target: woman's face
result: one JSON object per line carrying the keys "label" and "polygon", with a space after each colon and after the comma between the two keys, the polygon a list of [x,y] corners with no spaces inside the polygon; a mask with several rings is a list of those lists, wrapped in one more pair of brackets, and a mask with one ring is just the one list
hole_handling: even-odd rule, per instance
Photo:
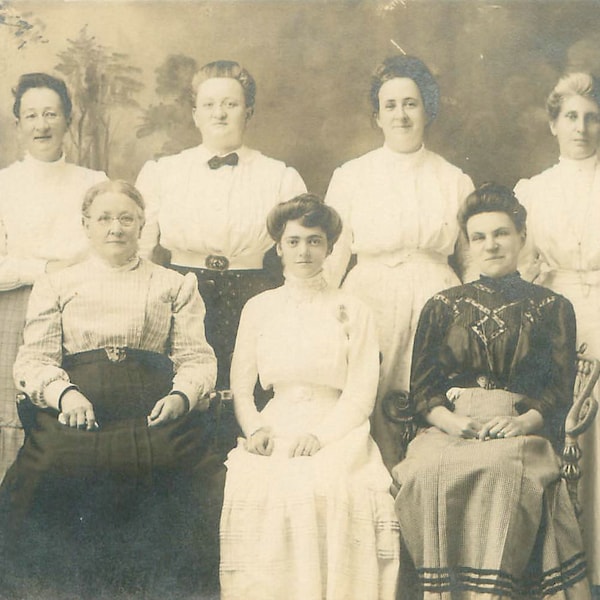
{"label": "woman's face", "polygon": [[596,153],[600,140],[600,110],[596,102],[587,97],[578,95],[564,97],[558,117],[550,125],[552,133],[558,140],[561,156],[577,160],[588,158]]}
{"label": "woman's face", "polygon": [[20,137],[27,151],[36,159],[47,162],[58,160],[62,154],[63,139],[68,129],[68,124],[60,97],[55,91],[44,87],[28,89],[22,96],[19,117],[17,121],[17,125]]}
{"label": "woman's face", "polygon": [[104,192],[96,197],[89,209],[89,215],[84,217],[84,225],[92,250],[112,266],[118,266],[126,264],[137,252],[138,242],[143,224],[143,220],[140,208],[133,200],[124,194],[116,192]]}
{"label": "woman's face", "polygon": [[320,227],[304,227],[299,220],[287,221],[281,240],[277,245],[277,252],[280,257],[287,272],[299,278],[309,278],[317,274],[322,269],[323,263],[329,252],[326,232]]}
{"label": "woman's face", "polygon": [[417,151],[423,143],[424,133],[427,122],[427,117],[420,91],[416,83],[411,78],[395,78],[384,82],[379,91],[379,111],[376,118],[376,122],[383,132],[386,144],[394,151],[404,153],[409,153]]}
{"label": "woman's face", "polygon": [[518,232],[512,219],[505,212],[487,212],[474,215],[467,220],[467,232],[471,256],[481,274],[496,278],[515,272],[517,268],[519,254],[525,242],[525,232]]}
{"label": "woman's face", "polygon": [[193,111],[194,121],[202,136],[203,144],[216,153],[223,154],[233,151],[242,145],[247,122],[253,112],[246,107],[244,93],[242,86],[236,79],[224,77],[222,78],[210,78],[200,84],[197,91],[196,106]]}

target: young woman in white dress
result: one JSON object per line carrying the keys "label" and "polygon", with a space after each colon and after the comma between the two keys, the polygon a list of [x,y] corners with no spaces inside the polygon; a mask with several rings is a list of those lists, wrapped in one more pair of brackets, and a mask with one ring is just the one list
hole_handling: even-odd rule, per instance
{"label": "young woman in white dress", "polygon": [[426,129],[438,112],[439,88],[428,67],[416,57],[395,56],[387,59],[375,69],[371,85],[371,102],[375,119],[384,136],[383,146],[345,164],[334,172],[325,201],[337,209],[344,222],[344,232],[326,264],[327,275],[332,285],[339,286],[352,253],[357,256],[357,264],[349,273],[344,284],[345,289],[359,296],[374,311],[382,357],[381,371],[377,401],[372,420],[373,434],[389,469],[400,459],[399,435],[393,424],[386,420],[382,411],[382,399],[391,390],[408,390],[413,337],[420,311],[428,298],[436,292],[460,282],[448,263],[448,258],[454,251],[459,231],[455,218],[461,201],[473,190],[472,180],[458,168],[424,147]]}
{"label": "young woman in white dress", "polygon": [[[600,357],[600,244],[598,230],[600,222],[600,166],[597,153],[600,137],[600,83],[587,73],[572,73],[560,79],[547,100],[547,109],[552,133],[557,139],[560,152],[559,162],[536,176],[518,182],[514,192],[528,210],[528,241],[520,269],[523,275],[566,296],[573,304],[576,312],[578,344],[586,343],[589,354]],[[596,597],[600,597],[600,471],[597,464],[600,459],[600,419],[596,419],[592,428],[582,437],[583,475],[581,482],[580,497],[584,511],[582,517],[584,538],[590,577]],[[595,396],[600,399],[597,389]]]}
{"label": "young woman in white dress", "polygon": [[[399,532],[389,488],[391,480],[369,431],[369,417],[374,404],[378,378],[378,344],[371,312],[359,299],[326,284],[321,268],[341,231],[341,222],[337,213],[313,195],[305,194],[272,209],[267,225],[284,265],[285,285],[252,298],[243,309],[232,365],[231,377],[236,415],[244,435],[228,456],[224,504],[221,521],[221,583],[223,600],[353,600],[392,600],[395,596],[398,561]],[[273,387],[274,396],[260,413],[255,407],[253,393],[258,376],[263,387]]]}

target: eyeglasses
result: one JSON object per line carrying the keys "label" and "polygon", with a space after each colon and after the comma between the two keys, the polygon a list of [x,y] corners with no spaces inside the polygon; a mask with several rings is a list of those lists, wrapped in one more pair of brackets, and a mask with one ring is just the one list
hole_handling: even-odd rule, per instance
{"label": "eyeglasses", "polygon": [[[46,121],[50,123],[54,122],[63,116],[62,114],[54,111],[46,110],[41,113],[42,118]],[[39,114],[35,112],[27,112],[20,117],[27,121],[34,121],[38,118]]]}
{"label": "eyeglasses", "polygon": [[133,226],[136,222],[136,216],[129,214],[123,214],[115,217],[107,214],[103,214],[96,217],[84,216],[100,226],[107,227],[111,226],[113,221],[118,221],[120,225],[124,228],[128,228]]}

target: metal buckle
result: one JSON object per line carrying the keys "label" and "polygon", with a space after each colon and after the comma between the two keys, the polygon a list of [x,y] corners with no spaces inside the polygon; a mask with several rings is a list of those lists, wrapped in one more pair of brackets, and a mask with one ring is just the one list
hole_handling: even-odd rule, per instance
{"label": "metal buckle", "polygon": [[105,347],[104,350],[110,362],[117,363],[123,362],[127,357],[127,352],[125,347],[120,347],[113,346],[109,347]]}
{"label": "metal buckle", "polygon": [[229,267],[229,261],[227,257],[219,255],[208,255],[205,260],[205,264],[208,269],[219,271],[226,271]]}

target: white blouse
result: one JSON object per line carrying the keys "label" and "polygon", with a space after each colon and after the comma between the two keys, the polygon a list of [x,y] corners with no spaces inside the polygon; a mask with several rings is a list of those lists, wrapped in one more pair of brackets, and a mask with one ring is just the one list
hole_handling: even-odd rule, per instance
{"label": "white blouse", "polygon": [[255,407],[253,393],[258,373],[263,389],[274,387],[276,395],[278,385],[293,384],[307,384],[332,388],[341,392],[334,408],[312,433],[317,436],[323,445],[338,439],[367,420],[373,408],[377,389],[379,368],[379,349],[373,320],[369,309],[357,299],[339,290],[329,288],[320,273],[315,279],[303,280],[287,276],[284,286],[260,294],[249,301],[243,309],[232,363],[231,378],[237,417],[246,437],[267,424]]}
{"label": "white blouse", "polygon": [[85,192],[93,185],[106,179],[106,174],[64,162],[64,157],[54,162],[44,162],[27,155],[23,159],[0,171],[0,292],[31,284],[45,269],[47,261],[72,259],[87,251],[88,243],[82,226],[81,207]]}
{"label": "white blouse", "polygon": [[423,148],[414,153],[404,154],[395,152],[385,146],[348,162],[334,172],[325,200],[340,213],[344,223],[344,232],[327,261],[328,279],[336,286],[343,276],[351,254],[373,257],[390,266],[395,266],[410,259],[410,252],[430,252],[446,257],[453,253],[459,230],[456,217],[459,206],[468,194],[474,189],[471,179],[458,168],[452,165],[440,156]]}
{"label": "white blouse", "polygon": [[515,188],[515,194],[527,210],[527,242],[521,257],[520,269],[526,278],[533,279],[540,271],[547,270],[600,271],[600,248],[598,227],[600,223],[600,162],[596,156],[582,160],[573,160],[561,158],[559,163],[530,179],[520,179]]}
{"label": "white blouse", "polygon": [[172,253],[171,262],[182,266],[204,267],[203,257],[211,254],[225,256],[229,259],[231,268],[262,268],[263,255],[274,245],[266,229],[266,216],[273,206],[306,191],[305,185],[297,172],[280,161],[267,157],[255,150],[244,147],[238,148],[239,162],[237,166],[226,166],[213,170],[206,164],[213,155],[203,145],[183,151],[179,154],[147,162],[141,170],[136,183],[147,204],[146,219],[140,246],[142,255],[148,256],[158,242]]}
{"label": "white blouse", "polygon": [[206,342],[204,331],[205,308],[197,289],[197,281],[193,274],[183,275],[137,258],[123,267],[113,268],[96,256],[74,266],[39,278],[34,285],[30,299],[24,333],[24,342],[19,351],[14,368],[15,381],[18,387],[25,390],[37,405],[57,408],[59,395],[69,383],[69,377],[61,367],[63,356],[110,346],[126,347],[167,354],[173,362],[175,373],[172,387],[188,395],[191,408],[197,405],[200,398],[213,388],[216,378],[216,360],[212,349]]}

